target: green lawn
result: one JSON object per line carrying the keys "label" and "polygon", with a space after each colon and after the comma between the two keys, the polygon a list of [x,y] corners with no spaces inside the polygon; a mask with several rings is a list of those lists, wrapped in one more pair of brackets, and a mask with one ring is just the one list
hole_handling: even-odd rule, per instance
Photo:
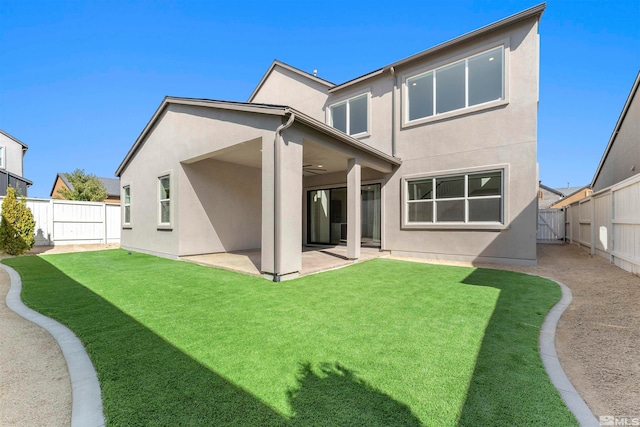
{"label": "green lawn", "polygon": [[3,261],[18,270],[23,279],[23,299],[27,305],[69,326],[82,340],[98,372],[108,425],[313,425],[414,426],[491,425],[577,425],[545,373],[538,351],[539,328],[547,312],[562,295],[557,284],[537,277],[502,271],[433,265],[378,259],[280,284],[221,270],[119,250],[107,251],[8,259]]}

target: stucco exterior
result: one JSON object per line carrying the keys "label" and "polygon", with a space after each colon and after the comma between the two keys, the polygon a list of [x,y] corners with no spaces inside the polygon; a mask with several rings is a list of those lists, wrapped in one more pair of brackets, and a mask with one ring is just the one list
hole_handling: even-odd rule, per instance
{"label": "stucco exterior", "polygon": [[633,85],[627,100],[596,172],[592,183],[593,191],[596,192],[620,182],[640,172],[640,98],[637,94],[640,83],[640,71]]}
{"label": "stucco exterior", "polygon": [[[347,231],[341,236],[350,259],[360,258],[363,185],[379,185],[380,248],[396,255],[531,265],[536,263],[537,181],[536,155],[539,57],[538,22],[544,8],[543,4],[337,86],[276,61],[268,70],[247,103],[171,98],[165,99],[117,170],[123,188],[130,192],[130,223],[123,218],[122,247],[169,257],[260,248],[262,273],[275,280],[296,277],[301,268],[301,246],[309,244],[309,196],[323,189],[340,189],[340,208],[345,210],[337,224]],[[433,70],[495,48],[501,55],[502,94],[498,99],[417,120],[406,120],[408,79],[420,72]],[[464,176],[466,195],[467,176],[494,171],[500,178],[499,221],[417,222],[408,220],[407,182],[417,178],[434,179],[455,175]],[[350,136],[332,127],[332,107],[349,104],[354,97],[367,104],[366,131]],[[160,214],[168,189],[159,187],[159,177],[170,177],[170,222],[160,223]],[[471,199],[464,199],[467,216]]]}
{"label": "stucco exterior", "polygon": [[23,165],[23,159],[25,154],[28,149],[27,145],[4,131],[0,130],[0,154],[2,158],[0,162],[0,195],[6,195],[6,191],[8,184],[21,190],[22,195],[27,196],[28,187],[32,184],[29,180],[25,179],[23,175],[24,170]]}

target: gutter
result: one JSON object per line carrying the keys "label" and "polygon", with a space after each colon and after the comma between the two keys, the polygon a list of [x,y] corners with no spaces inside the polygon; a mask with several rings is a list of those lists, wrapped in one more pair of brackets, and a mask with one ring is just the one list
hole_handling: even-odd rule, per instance
{"label": "gutter", "polygon": [[290,111],[290,116],[286,123],[281,124],[275,131],[274,142],[274,204],[273,208],[274,222],[273,261],[274,262],[273,281],[276,282],[281,282],[281,276],[279,267],[280,255],[279,253],[280,249],[278,238],[280,230],[280,211],[279,207],[280,203],[280,188],[279,184],[280,174],[278,164],[280,156],[280,144],[281,132],[290,127],[293,123],[295,119],[295,114]]}

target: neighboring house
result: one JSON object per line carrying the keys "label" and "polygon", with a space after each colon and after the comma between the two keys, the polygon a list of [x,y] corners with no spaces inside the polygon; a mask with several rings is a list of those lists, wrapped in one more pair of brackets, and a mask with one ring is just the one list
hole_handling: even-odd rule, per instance
{"label": "neighboring house", "polygon": [[[120,180],[116,178],[102,178],[98,177],[98,179],[104,186],[107,191],[107,198],[103,201],[106,203],[111,203],[116,204],[120,203]],[[73,186],[64,173],[58,173],[54,182],[50,195],[51,198],[64,199],[64,197],[57,192],[60,190],[65,189],[73,191]]]}
{"label": "neighboring house", "polygon": [[640,71],[636,77],[630,92],[594,176],[591,186],[594,192],[598,191],[618,183],[640,172],[640,100],[637,94],[640,83]]}
{"label": "neighboring house", "polygon": [[564,197],[564,194],[560,191],[547,186],[539,182],[538,197],[538,209],[545,209],[550,207],[550,206]]}
{"label": "neighboring house", "polygon": [[549,208],[555,209],[557,208],[561,208],[581,199],[590,196],[592,193],[591,187],[588,185],[580,187],[576,187],[560,188],[556,190],[562,193],[563,197],[558,201],[550,205]]}
{"label": "neighboring house", "polygon": [[20,194],[26,197],[28,192],[28,188],[33,183],[23,177],[23,159],[25,154],[28,149],[28,146],[16,138],[0,129],[0,196],[5,196],[7,191],[7,187],[11,186],[18,190]]}
{"label": "neighboring house", "polygon": [[361,245],[376,245],[394,255],[531,265],[536,264],[537,173],[536,158],[539,67],[539,20],[544,9],[544,3],[339,85],[337,85],[275,60],[246,103],[166,97],[116,170],[122,186],[122,248],[169,257],[260,248],[262,273],[276,281],[296,277],[301,269],[303,245],[346,244],[349,258],[358,260]]}

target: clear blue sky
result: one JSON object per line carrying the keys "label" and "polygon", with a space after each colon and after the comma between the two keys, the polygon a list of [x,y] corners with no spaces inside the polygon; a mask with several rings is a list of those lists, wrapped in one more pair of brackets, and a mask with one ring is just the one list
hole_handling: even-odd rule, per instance
{"label": "clear blue sky", "polygon": [[[56,173],[82,168],[99,176],[111,177],[123,158],[165,95],[245,101],[274,58],[307,71],[318,69],[319,76],[338,84],[535,5],[538,1],[444,1],[394,2],[198,1],[25,1],[1,0],[0,5],[0,128],[29,145],[25,160],[25,177],[35,182],[28,194],[33,197],[48,197]],[[539,114],[538,156],[541,180],[554,188],[590,183],[640,66],[640,0],[582,1],[549,0],[541,22],[541,80]]]}

